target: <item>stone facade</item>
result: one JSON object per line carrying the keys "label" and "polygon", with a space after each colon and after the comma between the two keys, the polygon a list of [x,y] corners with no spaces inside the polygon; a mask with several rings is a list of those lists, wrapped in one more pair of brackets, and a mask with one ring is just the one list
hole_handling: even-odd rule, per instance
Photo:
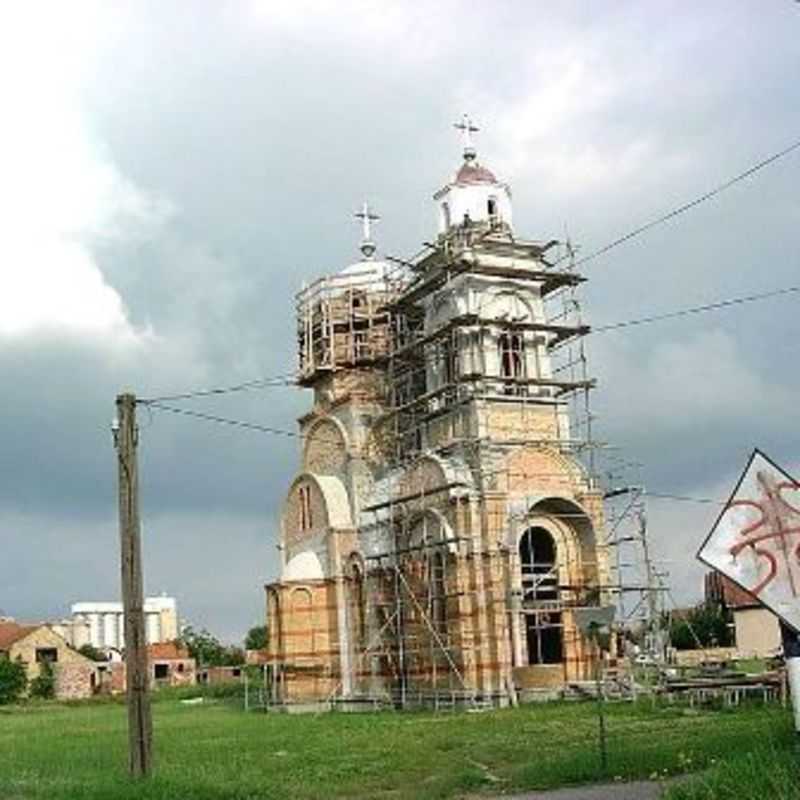
{"label": "stone facade", "polygon": [[[289,489],[281,518],[281,579],[266,587],[270,666],[275,699],[292,702],[385,697],[398,703],[439,702],[445,697],[506,703],[529,689],[556,687],[592,677],[597,654],[576,628],[573,608],[606,603],[609,582],[602,497],[577,457],[566,396],[591,388],[589,381],[565,381],[552,370],[551,350],[587,331],[578,323],[549,324],[543,303],[552,292],[571,290],[580,280],[572,273],[548,271],[541,257],[547,246],[512,237],[509,189],[465,152],[465,166],[437,197],[442,203],[438,245],[416,262],[406,282],[369,281],[365,306],[380,309],[380,316],[364,321],[365,297],[348,289],[349,274],[386,275],[386,264],[368,259],[336,276],[334,302],[321,290],[301,292],[298,308],[301,384],[314,389],[313,408],[299,423],[304,442],[301,466]],[[361,331],[381,328],[371,357],[359,350]],[[464,221],[450,219],[455,208],[472,210]],[[332,353],[328,328],[341,334]]]}
{"label": "stone facade", "polygon": [[41,674],[43,662],[51,663],[55,679],[55,694],[58,699],[79,699],[91,696],[94,692],[97,685],[97,664],[70,647],[64,639],[46,625],[18,625],[14,623],[0,623],[0,656],[22,661],[26,668],[28,680],[33,680]]}

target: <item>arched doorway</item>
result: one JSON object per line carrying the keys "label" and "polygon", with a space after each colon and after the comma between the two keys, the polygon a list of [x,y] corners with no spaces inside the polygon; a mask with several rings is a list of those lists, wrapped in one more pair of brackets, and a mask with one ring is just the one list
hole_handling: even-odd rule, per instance
{"label": "arched doorway", "polygon": [[563,627],[559,596],[557,550],[555,541],[547,529],[538,526],[527,529],[520,538],[519,545],[520,570],[521,574],[523,628],[525,633],[527,660],[529,665],[546,664],[557,664],[563,662]]}

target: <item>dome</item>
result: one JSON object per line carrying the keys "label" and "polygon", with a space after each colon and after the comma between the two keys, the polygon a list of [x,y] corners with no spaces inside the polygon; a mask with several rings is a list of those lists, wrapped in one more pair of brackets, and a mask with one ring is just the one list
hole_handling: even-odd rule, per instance
{"label": "dome", "polygon": [[461,167],[456,174],[454,183],[462,185],[483,184],[497,184],[497,178],[490,170],[474,161],[466,161]]}
{"label": "dome", "polygon": [[388,290],[390,279],[398,269],[385,261],[365,259],[348,266],[330,279],[331,288],[335,294],[353,288],[357,288],[365,291],[376,292],[384,292]]}

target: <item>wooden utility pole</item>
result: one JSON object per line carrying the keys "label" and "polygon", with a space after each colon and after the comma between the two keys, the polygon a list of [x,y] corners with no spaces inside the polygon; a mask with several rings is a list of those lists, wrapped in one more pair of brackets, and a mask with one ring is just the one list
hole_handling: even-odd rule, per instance
{"label": "wooden utility pole", "polygon": [[118,457],[119,510],[121,551],[121,577],[123,606],[129,742],[129,770],[133,777],[147,777],[152,769],[152,722],[149,693],[149,680],[145,628],[138,497],[138,474],[137,459],[138,429],[136,423],[136,396],[127,392],[116,398],[117,416],[114,427],[115,441]]}

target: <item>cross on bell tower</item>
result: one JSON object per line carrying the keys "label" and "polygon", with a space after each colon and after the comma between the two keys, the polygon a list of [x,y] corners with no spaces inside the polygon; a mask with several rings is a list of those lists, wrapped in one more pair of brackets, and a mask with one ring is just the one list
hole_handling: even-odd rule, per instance
{"label": "cross on bell tower", "polygon": [[470,117],[466,114],[463,114],[461,122],[453,124],[455,128],[461,131],[464,148],[463,154],[466,161],[471,162],[476,158],[476,150],[472,138],[472,134],[479,131],[478,127],[474,125]]}
{"label": "cross on bell tower", "polygon": [[354,216],[362,221],[362,240],[360,246],[360,250],[366,259],[371,259],[375,252],[376,246],[371,237],[371,223],[381,218],[370,208],[368,203],[364,202],[361,211],[356,213]]}

